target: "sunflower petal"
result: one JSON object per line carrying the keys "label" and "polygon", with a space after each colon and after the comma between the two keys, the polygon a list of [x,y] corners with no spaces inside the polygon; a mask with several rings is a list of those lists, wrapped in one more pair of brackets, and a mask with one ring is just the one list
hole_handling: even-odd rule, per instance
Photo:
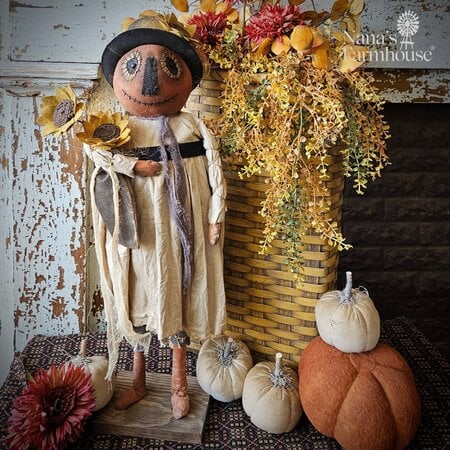
{"label": "sunflower petal", "polygon": [[55,96],[46,96],[42,98],[41,103],[41,108],[48,106],[51,106],[56,107],[58,103],[58,102]]}
{"label": "sunflower petal", "polygon": [[121,23],[120,28],[121,26],[121,31],[126,31],[135,20],[135,19],[131,17],[126,17]]}

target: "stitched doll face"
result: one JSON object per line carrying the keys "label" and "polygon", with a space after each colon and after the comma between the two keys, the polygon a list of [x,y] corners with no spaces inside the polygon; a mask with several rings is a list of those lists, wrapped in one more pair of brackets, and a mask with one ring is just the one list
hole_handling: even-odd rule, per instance
{"label": "stitched doll face", "polygon": [[184,105],[191,92],[193,84],[190,70],[182,58],[175,52],[165,47],[158,45],[142,45],[131,50],[120,59],[115,69],[113,79],[113,86],[116,97],[128,113],[139,116],[149,117],[166,116],[179,112]]}

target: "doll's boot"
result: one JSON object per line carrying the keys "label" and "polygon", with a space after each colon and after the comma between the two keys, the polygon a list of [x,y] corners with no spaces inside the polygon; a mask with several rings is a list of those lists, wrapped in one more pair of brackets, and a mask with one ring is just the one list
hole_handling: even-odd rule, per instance
{"label": "doll's boot", "polygon": [[173,415],[177,420],[187,415],[189,411],[189,402],[188,387],[186,373],[186,345],[176,346],[176,344],[173,348],[172,384],[172,393],[171,400]]}
{"label": "doll's boot", "polygon": [[137,402],[142,399],[145,395],[145,357],[143,351],[135,351],[133,355],[133,383],[131,388],[127,390],[122,392],[118,399],[116,400],[115,405],[116,409],[121,410],[125,410],[131,405]]}

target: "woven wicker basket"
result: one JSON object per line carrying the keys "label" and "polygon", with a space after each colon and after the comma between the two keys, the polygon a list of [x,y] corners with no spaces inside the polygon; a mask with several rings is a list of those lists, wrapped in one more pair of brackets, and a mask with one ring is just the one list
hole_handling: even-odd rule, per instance
{"label": "woven wicker basket", "polygon": [[[258,213],[267,185],[263,176],[239,179],[238,168],[225,165],[224,170],[228,185],[226,228],[224,249],[228,323],[228,334],[247,343],[256,360],[273,359],[276,352],[282,352],[287,364],[296,366],[301,353],[311,339],[317,335],[314,312],[315,303],[321,295],[335,287],[338,258],[338,250],[313,233],[303,238],[306,280],[301,289],[296,288],[293,279],[286,266],[282,255],[283,241],[274,241],[267,255],[260,256],[260,242],[263,238],[263,219]],[[223,89],[222,74],[213,70],[192,94],[186,106],[189,111],[206,120],[216,118],[220,111],[221,100],[220,96]],[[343,179],[342,167],[337,151],[335,156],[330,157],[330,171],[333,175],[328,183],[331,205],[330,218],[339,223],[342,203]]]}

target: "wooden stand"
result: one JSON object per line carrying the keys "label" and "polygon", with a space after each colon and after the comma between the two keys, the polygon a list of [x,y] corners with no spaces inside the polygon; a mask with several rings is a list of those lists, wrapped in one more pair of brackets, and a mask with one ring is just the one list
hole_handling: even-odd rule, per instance
{"label": "wooden stand", "polygon": [[114,401],[122,391],[131,386],[132,382],[132,372],[124,371],[117,374],[113,399],[106,407],[94,414],[92,427],[94,432],[100,433],[174,441],[185,443],[201,444],[204,425],[208,409],[209,397],[200,387],[195,377],[188,377],[190,404],[190,410],[187,416],[178,420],[173,417],[171,406],[171,375],[152,373],[146,373],[147,395],[137,403],[122,411],[117,410],[114,406]]}

